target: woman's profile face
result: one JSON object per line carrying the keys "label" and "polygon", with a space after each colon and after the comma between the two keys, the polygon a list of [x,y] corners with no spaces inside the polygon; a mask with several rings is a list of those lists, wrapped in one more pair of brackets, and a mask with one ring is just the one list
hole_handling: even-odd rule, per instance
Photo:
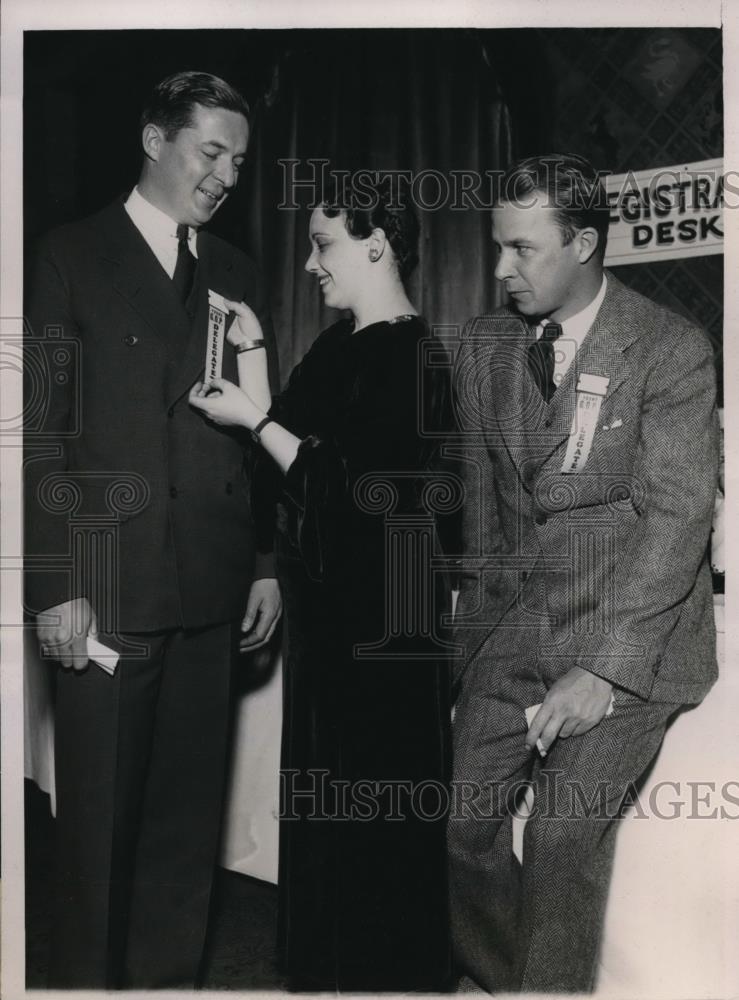
{"label": "woman's profile face", "polygon": [[361,295],[366,294],[369,263],[369,239],[353,238],[346,229],[344,213],[331,218],[324,214],[322,207],[318,206],[312,213],[309,232],[312,250],[304,268],[316,277],[323,292],[325,304],[331,308],[355,310]]}

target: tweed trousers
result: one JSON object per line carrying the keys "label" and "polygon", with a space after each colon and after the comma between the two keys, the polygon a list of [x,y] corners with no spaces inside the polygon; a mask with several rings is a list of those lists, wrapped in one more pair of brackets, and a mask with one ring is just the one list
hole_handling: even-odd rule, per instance
{"label": "tweed trousers", "polygon": [[[527,622],[519,607],[511,610],[477,653],[461,683],[454,719],[454,803],[448,827],[453,944],[458,968],[487,991],[586,992],[594,987],[602,922],[607,897],[620,811],[636,792],[636,784],[658,752],[668,722],[679,705],[642,700],[629,692],[614,689],[614,711],[583,736],[556,740],[545,759],[525,747],[525,708],[542,702],[552,679],[540,667],[536,649],[547,649],[548,625]],[[534,788],[534,805],[524,833],[523,865],[513,855],[512,814],[529,784]]]}

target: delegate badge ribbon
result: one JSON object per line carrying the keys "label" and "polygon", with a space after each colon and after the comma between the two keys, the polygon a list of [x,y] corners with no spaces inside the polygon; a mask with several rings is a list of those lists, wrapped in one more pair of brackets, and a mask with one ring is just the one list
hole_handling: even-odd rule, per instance
{"label": "delegate badge ribbon", "polygon": [[579,377],[576,390],[576,405],[566,453],[561,472],[567,474],[580,472],[587,462],[593,441],[603,398],[607,391],[610,379],[604,376],[582,373]]}
{"label": "delegate badge ribbon", "polygon": [[222,366],[226,319],[228,312],[224,298],[219,294],[209,289],[208,294],[209,303],[207,345],[206,350],[204,383],[207,385],[222,375]]}

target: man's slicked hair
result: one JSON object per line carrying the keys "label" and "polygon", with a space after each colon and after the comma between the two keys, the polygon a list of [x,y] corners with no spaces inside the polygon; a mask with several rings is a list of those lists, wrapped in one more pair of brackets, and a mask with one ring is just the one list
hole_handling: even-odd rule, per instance
{"label": "man's slicked hair", "polygon": [[596,253],[602,261],[606,249],[610,212],[605,188],[600,175],[586,159],[574,154],[553,153],[524,159],[511,166],[501,179],[495,203],[530,204],[532,195],[537,193],[544,196],[544,204],[554,209],[556,221],[562,233],[563,245],[570,243],[579,230],[593,227],[598,233],[598,246]]}
{"label": "man's slicked hair", "polygon": [[245,99],[237,90],[220,78],[207,73],[195,71],[184,71],[172,75],[157,84],[140,117],[141,130],[148,124],[154,124],[161,128],[167,140],[171,140],[180,130],[192,124],[195,107],[220,108],[242,114],[248,121],[250,110]]}

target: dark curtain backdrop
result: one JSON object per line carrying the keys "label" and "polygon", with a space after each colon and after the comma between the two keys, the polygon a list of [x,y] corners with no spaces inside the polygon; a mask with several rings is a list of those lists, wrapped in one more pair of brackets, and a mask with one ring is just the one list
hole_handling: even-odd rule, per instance
{"label": "dark curtain backdrop", "polygon": [[[308,162],[328,158],[331,167],[349,170],[404,170],[416,177],[424,171],[438,173],[438,178],[428,175],[418,190],[426,206],[417,204],[422,234],[419,268],[410,280],[411,299],[432,324],[457,329],[469,316],[499,304],[492,274],[494,263],[489,211],[455,206],[453,171],[481,172],[507,165],[511,156],[511,123],[479,36],[458,32],[415,31],[346,33],[315,31],[296,36],[275,67],[268,95],[256,110],[252,153],[246,186],[249,242],[272,277],[274,318],[280,334],[281,371],[286,375],[295,359],[303,355],[319,331],[336,318],[336,313],[323,307],[317,282],[303,271],[309,249],[308,236],[310,189],[285,190],[290,178],[311,179],[320,169]],[[300,209],[276,207],[285,202],[305,206]],[[298,166],[288,167],[279,160],[299,160]],[[413,193],[406,184],[399,189],[409,197]]]}
{"label": "dark curtain backdrop", "polygon": [[[24,201],[27,243],[44,230],[94,211],[134,185],[140,165],[138,114],[152,86],[169,72],[194,67],[222,75],[245,92],[254,110],[247,168],[238,188],[213,221],[213,229],[253,255],[264,269],[275,319],[283,380],[320,332],[338,316],[323,308],[317,284],[303,269],[308,253],[309,193],[298,194],[299,210],[282,208],[284,172],[279,160],[298,159],[298,176],[309,175],[308,159],[328,159],[336,169],[437,171],[451,184],[451,171],[487,171],[507,166],[514,152],[511,121],[503,95],[509,74],[515,80],[507,34],[460,30],[349,30],[28,32],[25,37],[24,130]],[[411,297],[431,324],[458,329],[470,316],[498,305],[489,211],[452,208],[453,194],[439,200],[438,187],[430,180],[422,189],[426,201],[443,201],[436,211],[420,209],[422,240],[420,264],[410,283]],[[518,83],[510,90],[520,104],[522,89]]]}

